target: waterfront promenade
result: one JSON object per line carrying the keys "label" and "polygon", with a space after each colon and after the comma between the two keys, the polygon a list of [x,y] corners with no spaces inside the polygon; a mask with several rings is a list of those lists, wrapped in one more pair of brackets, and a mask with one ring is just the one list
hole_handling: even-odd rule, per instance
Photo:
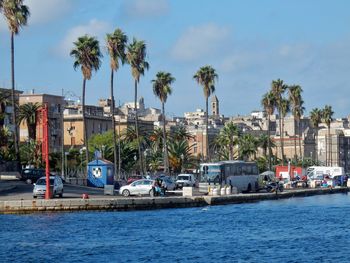
{"label": "waterfront promenade", "polygon": [[[1,191],[6,184],[1,184],[0,193],[0,213],[27,213],[53,211],[79,211],[92,210],[118,211],[141,210],[171,208],[200,207],[211,205],[219,205],[240,203],[255,202],[266,200],[282,199],[289,198],[338,193],[348,193],[348,187],[335,188],[299,189],[288,190],[277,193],[260,193],[238,194],[219,196],[208,196],[204,195],[188,196],[180,196],[172,195],[165,197],[133,197],[111,196],[103,196],[103,191],[100,189],[95,189],[97,194],[91,195],[89,199],[82,199],[78,193],[61,199],[53,199],[49,200],[41,199],[34,199],[27,195],[22,195],[22,198],[16,198],[16,194],[12,195],[8,195],[1,194],[11,190]],[[87,189],[80,189],[80,191],[86,191]],[[10,183],[7,183],[7,188],[9,187]]]}

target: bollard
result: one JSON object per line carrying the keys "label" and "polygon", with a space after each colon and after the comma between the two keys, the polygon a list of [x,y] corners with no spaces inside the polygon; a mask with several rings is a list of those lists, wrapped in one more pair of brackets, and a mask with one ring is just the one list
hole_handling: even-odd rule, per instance
{"label": "bollard", "polygon": [[231,186],[227,186],[226,189],[226,195],[230,195],[231,193]]}
{"label": "bollard", "polygon": [[226,188],[222,187],[224,188],[221,188],[220,193],[221,196],[224,196],[226,193]]}

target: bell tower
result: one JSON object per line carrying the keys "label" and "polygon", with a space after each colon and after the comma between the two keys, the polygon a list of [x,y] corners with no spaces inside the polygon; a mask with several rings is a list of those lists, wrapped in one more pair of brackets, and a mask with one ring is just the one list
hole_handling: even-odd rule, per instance
{"label": "bell tower", "polygon": [[212,115],[217,116],[219,115],[219,101],[216,95],[213,95],[211,101],[211,105]]}

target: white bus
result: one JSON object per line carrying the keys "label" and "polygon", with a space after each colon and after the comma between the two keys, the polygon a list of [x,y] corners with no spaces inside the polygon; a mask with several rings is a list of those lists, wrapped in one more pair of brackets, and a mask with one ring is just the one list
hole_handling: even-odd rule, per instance
{"label": "white bus", "polygon": [[236,187],[238,192],[244,192],[257,191],[259,187],[258,183],[258,179],[259,173],[258,168],[255,162],[233,161],[222,161],[214,163],[204,163],[200,164],[200,174],[199,191],[202,193],[208,193],[209,187],[215,187],[229,185],[233,187]]}

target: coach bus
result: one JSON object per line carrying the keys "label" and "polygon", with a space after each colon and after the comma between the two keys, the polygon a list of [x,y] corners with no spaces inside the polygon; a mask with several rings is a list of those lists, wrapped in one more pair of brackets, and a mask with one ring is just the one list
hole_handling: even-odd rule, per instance
{"label": "coach bus", "polygon": [[212,163],[204,163],[200,164],[200,174],[199,191],[202,193],[208,193],[209,187],[224,187],[226,184],[232,187],[236,187],[238,192],[246,192],[257,191],[259,187],[258,182],[259,173],[257,165],[255,162],[248,162],[242,161],[236,160],[238,161],[223,161]]}

